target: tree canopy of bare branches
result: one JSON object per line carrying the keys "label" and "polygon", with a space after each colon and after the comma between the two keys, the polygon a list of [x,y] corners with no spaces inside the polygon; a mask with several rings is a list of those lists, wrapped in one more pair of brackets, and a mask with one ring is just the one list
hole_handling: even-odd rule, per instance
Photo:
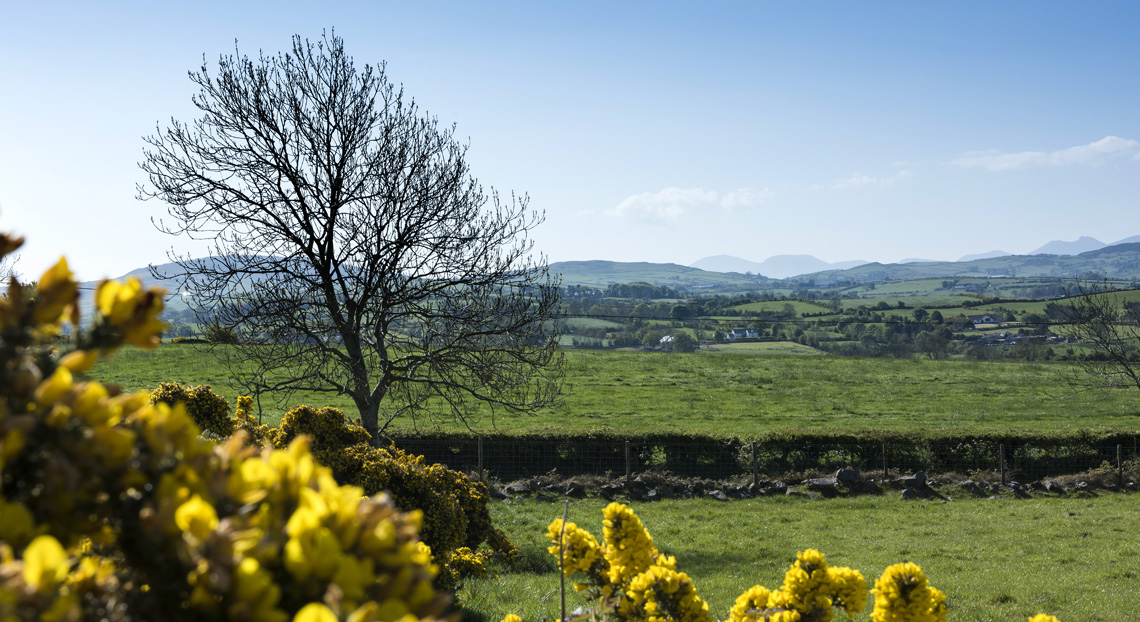
{"label": "tree canopy of bare branches", "polygon": [[238,336],[236,344],[223,348],[230,371],[252,391],[288,395],[300,389],[350,395],[374,439],[401,415],[464,417],[475,402],[521,413],[549,404],[558,395],[561,360],[551,317],[558,307],[558,283],[540,254],[536,259],[528,234],[544,217],[528,207],[528,197],[487,192],[469,172],[464,145],[388,81],[384,65],[356,67],[334,32],[313,43],[294,36],[291,52],[266,57],[221,56],[215,74],[205,64],[189,76],[200,90],[192,99],[202,116],[188,123],[175,120],[149,137],[141,167],[149,177],[138,196],[165,202],[170,219],[155,220],[166,233],[212,240],[210,257],[171,256],[191,297],[200,321]]}
{"label": "tree canopy of bare branches", "polygon": [[1083,281],[1077,283],[1059,309],[1068,326],[1064,329],[1068,337],[1094,350],[1076,360],[1083,374],[1073,379],[1073,384],[1078,390],[1126,387],[1140,388],[1140,304],[1130,301],[1121,293],[1104,284]]}

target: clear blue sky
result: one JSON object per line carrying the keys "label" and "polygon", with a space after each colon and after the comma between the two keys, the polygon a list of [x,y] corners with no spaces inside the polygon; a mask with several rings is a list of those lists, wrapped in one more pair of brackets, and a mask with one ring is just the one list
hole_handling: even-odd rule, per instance
{"label": "clear blue sky", "polygon": [[386,61],[389,78],[470,143],[469,159],[479,180],[502,191],[525,192],[548,217],[533,237],[552,261],[588,259],[689,263],[708,255],[729,254],[756,261],[778,254],[813,254],[825,260],[951,259],[996,249],[1024,254],[1051,240],[1089,235],[1110,243],[1140,231],[1140,2],[742,2],[738,3],[488,2],[58,3],[6,2],[0,22],[0,228],[18,230],[30,239],[19,268],[34,277],[62,252],[87,280],[165,260],[164,251],[187,243],[156,232],[148,219],[165,214],[162,204],[134,200],[144,136],[173,117],[191,120],[193,88],[185,73],[223,53],[285,50],[293,34],[317,38],[323,29],[335,28],[358,64]]}

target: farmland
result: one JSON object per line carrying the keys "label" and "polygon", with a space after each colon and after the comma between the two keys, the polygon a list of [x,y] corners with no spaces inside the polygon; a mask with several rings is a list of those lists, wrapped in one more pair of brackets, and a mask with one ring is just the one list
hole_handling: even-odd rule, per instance
{"label": "farmland", "polygon": [[[845,358],[819,355],[815,350],[791,343],[740,344],[733,349],[685,354],[605,350],[566,350],[563,398],[553,406],[527,417],[498,413],[492,420],[488,412],[476,408],[470,427],[521,433],[553,429],[568,432],[603,428],[624,431],[654,431],[667,421],[670,427],[707,434],[746,437],[774,430],[826,430],[1061,431],[1091,428],[1134,430],[1140,422],[1140,395],[1135,389],[1072,393],[1064,381],[1074,370],[1066,363],[1036,362]],[[240,392],[206,350],[190,345],[165,345],[151,352],[128,348],[96,367],[91,374],[94,379],[117,382],[130,390],[151,389],[163,381],[213,385],[215,391],[233,400]],[[287,407],[300,403],[335,406],[353,414],[352,403],[330,394],[301,394],[278,406],[268,395],[261,398],[266,422],[275,422]],[[463,424],[446,419],[435,422],[444,430],[464,430]],[[414,422],[401,421],[397,426],[409,430]]]}
{"label": "farmland", "polygon": [[[832,564],[856,567],[871,582],[889,565],[906,559],[921,564],[934,585],[946,592],[955,620],[1021,619],[1046,610],[1065,620],[1127,621],[1137,597],[1140,550],[1130,534],[1136,529],[1133,495],[1103,492],[1089,496],[977,499],[955,494],[950,502],[907,502],[894,494],[828,499],[781,497],[719,502],[707,498],[634,504],[661,551],[677,557],[679,569],[690,575],[715,618],[723,619],[734,598],[754,583],[776,588],[797,550],[819,548]],[[772,430],[826,430],[1067,431],[1090,428],[1134,431],[1140,409],[1134,393],[1124,390],[1066,395],[1062,377],[1071,369],[1064,363],[984,362],[957,360],[839,358],[793,343],[745,343],[688,354],[610,350],[567,350],[563,401],[527,418],[478,415],[471,422],[475,430],[570,432],[603,429],[649,432],[667,427],[708,434],[745,436]],[[540,497],[491,505],[494,522],[523,550],[521,563],[497,568],[491,577],[468,579],[459,593],[466,621],[493,622],[512,612],[528,620],[550,619],[558,610],[558,573],[543,536],[550,521],[562,513],[562,503]],[[238,393],[205,349],[188,345],[165,345],[151,352],[130,348],[99,364],[91,376],[121,381],[128,389],[150,388],[163,380],[211,384],[230,399]],[[592,497],[571,503],[570,519],[600,536],[602,499]],[[299,396],[296,401],[337,405],[352,414],[351,404],[322,395]],[[268,423],[281,414],[265,398]],[[455,421],[440,421],[442,429],[462,430]],[[584,604],[570,590],[569,608]],[[867,621],[869,608],[854,619]]]}

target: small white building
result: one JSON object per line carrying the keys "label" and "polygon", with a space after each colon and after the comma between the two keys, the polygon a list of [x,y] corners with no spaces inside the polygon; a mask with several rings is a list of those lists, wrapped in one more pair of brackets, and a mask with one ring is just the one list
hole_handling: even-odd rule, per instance
{"label": "small white building", "polygon": [[752,338],[754,339],[759,337],[758,331],[754,329],[745,329],[733,329],[726,333],[725,337],[727,341],[734,341],[743,338]]}

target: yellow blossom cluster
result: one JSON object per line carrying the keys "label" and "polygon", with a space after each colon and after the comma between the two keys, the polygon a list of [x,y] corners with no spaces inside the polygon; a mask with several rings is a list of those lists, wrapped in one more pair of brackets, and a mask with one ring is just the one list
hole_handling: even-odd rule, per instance
{"label": "yellow blossom cluster", "polygon": [[547,538],[553,542],[547,550],[557,558],[561,555],[562,571],[567,576],[580,572],[586,575],[588,582],[575,585],[576,589],[599,601],[598,612],[614,611],[619,619],[635,622],[664,622],[668,620],[691,622],[711,622],[707,604],[700,599],[690,578],[677,570],[675,558],[659,553],[652,538],[637,516],[628,506],[614,502],[603,510],[603,529],[604,545],[599,545],[594,536],[572,523],[557,519],[548,527]]}
{"label": "yellow blossom cluster", "polygon": [[[588,613],[595,618],[613,617],[624,622],[710,622],[707,605],[700,599],[690,578],[677,570],[676,559],[659,553],[640,519],[628,506],[612,502],[603,511],[604,544],[600,544],[591,534],[574,523],[556,519],[548,526],[549,553],[560,558],[563,575],[584,574],[588,580],[574,587],[596,603]],[[799,552],[785,574],[783,585],[776,591],[757,584],[740,595],[728,612],[727,622],[832,622],[836,608],[852,618],[866,608],[869,587],[860,570],[829,565],[821,551],[809,549]],[[906,562],[888,567],[871,591],[875,596],[873,622],[946,622],[945,595],[929,585],[920,567]],[[1059,622],[1055,617],[1039,614],[1028,622]],[[520,622],[513,614],[502,622]]]}
{"label": "yellow blossom cluster", "polygon": [[[124,344],[153,348],[158,342],[161,291],[144,289],[137,281],[102,283],[96,293],[96,318],[91,328],[75,335],[76,350],[61,357],[54,353],[55,338],[67,323],[78,329],[77,283],[63,260],[45,274],[34,291],[13,280],[8,294],[0,299],[0,620],[217,620],[287,622],[350,620],[354,622],[431,620],[442,614],[449,601],[431,585],[437,570],[419,536],[420,512],[400,513],[385,496],[365,497],[360,487],[338,485],[330,470],[314,461],[306,438],[296,439],[283,449],[249,447],[242,432],[220,445],[202,438],[184,404],[151,403],[146,393],[127,394],[74,376]],[[0,251],[14,251],[20,240],[0,234]]]}
{"label": "yellow blossom cluster", "polygon": [[594,536],[572,522],[565,522],[559,517],[553,521],[548,529],[547,538],[553,542],[546,550],[557,558],[561,557],[562,574],[569,576],[577,572],[598,576],[608,572],[608,568],[600,565],[608,566],[601,547]]}
{"label": "yellow blossom cluster", "polygon": [[151,403],[165,403],[172,406],[182,402],[197,426],[204,431],[208,431],[221,438],[227,437],[233,433],[237,421],[229,417],[229,404],[225,398],[212,392],[209,385],[190,387],[177,383],[166,382],[161,384],[149,394]]}
{"label": "yellow blossom cluster", "polygon": [[783,585],[779,590],[773,591],[758,585],[751,588],[740,596],[730,610],[729,617],[732,622],[795,621],[828,622],[833,619],[834,608],[841,608],[850,618],[864,609],[867,597],[867,584],[861,573],[855,569],[829,566],[822,553],[813,548],[800,552],[786,573]]}
{"label": "yellow blossom cluster", "polygon": [[889,566],[875,583],[872,592],[876,598],[872,618],[875,622],[946,622],[945,594],[931,586],[921,568],[914,563],[906,562]]}

